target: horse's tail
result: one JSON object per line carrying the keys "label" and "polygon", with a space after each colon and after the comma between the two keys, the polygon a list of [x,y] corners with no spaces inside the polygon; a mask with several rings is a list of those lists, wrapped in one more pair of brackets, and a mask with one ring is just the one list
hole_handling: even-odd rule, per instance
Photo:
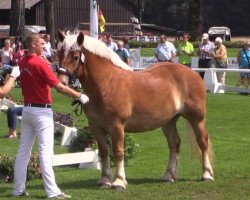
{"label": "horse's tail", "polygon": [[[201,151],[197,143],[196,137],[193,129],[189,122],[186,119],[186,135],[188,139],[189,144],[190,142],[191,150],[197,159],[198,159],[201,163],[202,159]],[[212,144],[209,138],[208,139],[208,153],[209,159],[211,163],[212,165],[213,163],[213,151]]]}

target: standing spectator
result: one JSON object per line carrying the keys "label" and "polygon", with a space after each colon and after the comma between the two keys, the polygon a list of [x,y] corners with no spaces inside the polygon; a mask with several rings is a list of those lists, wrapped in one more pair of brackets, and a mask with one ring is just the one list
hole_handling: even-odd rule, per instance
{"label": "standing spectator", "polygon": [[44,55],[45,55],[47,60],[52,63],[53,62],[52,57],[52,51],[53,53],[50,41],[50,36],[49,34],[45,34],[44,37],[45,44],[44,45]]}
{"label": "standing spectator", "polygon": [[130,58],[129,52],[125,47],[124,49],[124,45],[123,41],[118,41],[118,50],[117,48],[116,52],[123,61],[127,64],[129,64],[129,56]]}
{"label": "standing spectator", "polygon": [[192,60],[192,56],[194,52],[194,49],[192,44],[188,41],[189,37],[188,33],[183,33],[182,40],[179,45],[177,51],[178,49],[179,59],[179,63],[180,63],[190,68],[191,68]]}
{"label": "standing spectator", "polygon": [[12,192],[13,196],[27,196],[26,188],[27,166],[30,158],[32,147],[36,137],[37,137],[38,144],[39,158],[42,176],[45,188],[48,198],[55,198],[62,199],[71,198],[70,196],[61,192],[56,183],[52,164],[54,140],[54,130],[53,113],[51,107],[52,100],[51,87],[53,87],[59,92],[77,99],[79,99],[82,104],[88,102],[88,97],[62,84],[54,74],[50,68],[49,64],[39,57],[43,53],[45,41],[39,34],[31,33],[26,37],[26,43],[28,50],[27,55],[20,60],[19,64],[21,73],[20,77],[22,88],[22,92],[24,99],[24,105],[22,113],[21,137],[19,149],[15,160],[14,171],[14,186]]}
{"label": "standing spectator", "polygon": [[17,65],[19,61],[24,55],[25,51],[24,51],[22,42],[21,41],[17,41],[16,47],[14,51],[12,62],[12,65]]}
{"label": "standing spectator", "polygon": [[112,50],[112,51],[116,51],[118,49],[117,44],[113,41],[113,37],[111,35],[107,35],[106,38],[106,46]]}
{"label": "standing spectator", "polygon": [[167,36],[165,35],[161,35],[160,40],[160,42],[157,47],[155,51],[155,57],[157,58],[158,62],[174,62],[174,57],[175,57],[177,53],[176,49],[172,43],[167,40]]}
{"label": "standing spectator", "polygon": [[9,39],[6,39],[4,43],[5,46],[2,48],[0,56],[0,68],[2,68],[4,70],[10,70],[11,68],[11,61],[13,57],[13,49],[11,48],[11,44]]}
{"label": "standing spectator", "polygon": [[[216,68],[227,68],[228,61],[227,56],[227,50],[225,46],[223,45],[222,40],[220,37],[217,37],[215,40],[215,47],[213,56],[214,58],[214,64]],[[226,72],[216,72],[217,78],[219,83],[222,83],[220,84],[225,85],[225,78]]]}
{"label": "standing spectator", "polygon": [[[240,69],[250,69],[250,41],[246,41],[243,46],[244,47],[240,49],[237,56],[237,61]],[[240,73],[240,84],[243,85],[250,85],[250,73]]]}
{"label": "standing spectator", "polygon": [[122,40],[124,44],[123,47],[129,51],[130,50],[129,43],[128,45],[129,40],[128,37],[123,37]]}
{"label": "standing spectator", "polygon": [[17,138],[17,133],[16,133],[18,118],[18,116],[21,116],[22,114],[23,107],[11,107],[13,108],[8,108],[7,113],[7,117],[9,132],[7,136],[9,139],[13,139]]}
{"label": "standing spectator", "polygon": [[[202,43],[199,45],[198,50],[199,59],[198,62],[198,68],[211,68],[213,63],[213,57],[212,57],[215,46],[213,42],[209,41],[209,35],[206,33],[205,32],[202,36]],[[205,72],[201,72],[199,73],[202,79],[204,78],[204,76]]]}

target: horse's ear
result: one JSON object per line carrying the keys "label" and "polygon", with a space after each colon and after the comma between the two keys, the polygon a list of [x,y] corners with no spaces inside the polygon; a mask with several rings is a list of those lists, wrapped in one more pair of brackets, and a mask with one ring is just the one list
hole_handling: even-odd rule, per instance
{"label": "horse's ear", "polygon": [[84,41],[84,34],[81,32],[80,32],[77,38],[77,43],[80,47],[83,43]]}
{"label": "horse's ear", "polygon": [[58,37],[60,42],[63,42],[65,38],[65,36],[63,32],[59,29],[58,30]]}

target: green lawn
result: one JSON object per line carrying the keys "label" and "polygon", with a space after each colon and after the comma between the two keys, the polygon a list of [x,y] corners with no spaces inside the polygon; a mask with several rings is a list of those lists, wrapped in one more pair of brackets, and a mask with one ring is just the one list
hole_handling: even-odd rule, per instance
{"label": "green lawn", "polygon": [[[235,93],[217,94],[208,93],[207,100],[207,128],[213,144],[215,159],[214,167],[215,175],[215,182],[200,182],[201,170],[200,164],[194,160],[189,152],[185,136],[183,133],[184,124],[182,118],[178,124],[180,134],[182,139],[180,160],[179,164],[179,181],[169,184],[161,182],[160,179],[165,170],[168,156],[168,150],[166,141],[160,129],[142,134],[132,134],[133,138],[140,146],[140,151],[136,157],[130,161],[130,165],[126,167],[126,174],[129,185],[126,191],[120,192],[107,189],[100,189],[96,187],[96,183],[100,175],[100,171],[94,170],[79,169],[72,167],[56,167],[55,170],[57,183],[62,190],[74,197],[71,199],[79,199],[94,200],[101,199],[105,200],[138,199],[150,200],[154,199],[187,200],[194,199],[201,200],[233,200],[237,199],[246,200],[250,198],[250,168],[249,164],[250,156],[250,136],[249,132],[250,128],[249,117],[250,103],[249,105],[250,96],[240,95]],[[2,112],[0,115],[1,124],[0,129],[0,152],[14,156],[17,151],[19,140],[9,140],[3,137],[7,133],[6,114]],[[41,178],[27,182],[27,190],[32,195],[26,199],[46,199]],[[68,98],[54,92],[54,98],[53,109],[66,113],[72,113],[71,100]],[[12,199],[10,195],[12,187],[12,183],[4,183],[1,179],[0,186],[0,199]],[[67,152],[67,148],[60,146],[60,138],[56,138],[55,151],[57,153]],[[84,116],[78,117],[74,116],[76,126],[82,126],[88,123]],[[13,89],[11,93],[15,99],[21,98],[19,89]]]}

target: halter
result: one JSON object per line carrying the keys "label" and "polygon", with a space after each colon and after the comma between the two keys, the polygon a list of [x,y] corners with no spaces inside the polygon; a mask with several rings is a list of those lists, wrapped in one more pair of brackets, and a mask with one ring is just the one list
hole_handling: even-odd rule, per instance
{"label": "halter", "polygon": [[[74,78],[75,80],[80,68],[80,64],[84,64],[83,59],[82,55],[83,55],[81,52],[78,65],[76,69],[77,70],[75,70],[71,73],[69,70],[62,66],[59,66],[56,70],[57,73],[60,74],[66,75],[69,79],[69,81],[72,81]],[[74,111],[77,116],[80,116],[82,113],[83,108],[82,103],[78,100],[72,100],[74,101],[70,104],[73,106],[77,105],[76,106],[76,109],[75,107]],[[79,111],[79,107],[80,105],[80,109]]]}
{"label": "halter", "polygon": [[80,68],[80,64],[81,64],[85,63],[82,61],[82,54],[81,52],[78,65],[76,69],[76,71],[75,69],[72,73],[67,69],[63,66],[59,66],[56,71],[57,73],[62,74],[68,76],[69,79],[77,78],[76,77],[78,73]]}

